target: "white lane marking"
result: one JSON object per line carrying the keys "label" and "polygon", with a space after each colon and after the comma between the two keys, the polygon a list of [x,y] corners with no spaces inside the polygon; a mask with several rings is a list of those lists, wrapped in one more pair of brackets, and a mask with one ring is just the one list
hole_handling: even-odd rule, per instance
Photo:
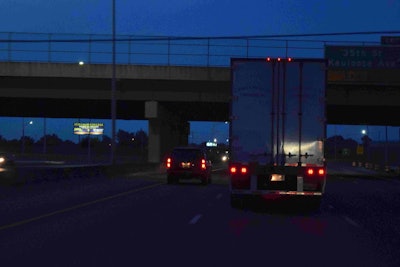
{"label": "white lane marking", "polygon": [[202,214],[198,214],[192,218],[189,223],[190,224],[196,224],[198,220],[202,217]]}
{"label": "white lane marking", "polygon": [[343,216],[343,217],[346,221],[347,222],[352,225],[356,227],[360,227],[358,223],[357,223],[353,220],[346,216]]}
{"label": "white lane marking", "polygon": [[222,197],[222,193],[219,193],[216,197],[216,199],[221,199]]}
{"label": "white lane marking", "polygon": [[99,199],[96,200],[83,203],[67,208],[48,213],[35,217],[20,221],[11,224],[5,225],[0,226],[0,231],[22,225],[32,222],[59,214],[65,213],[69,211],[77,210],[77,209],[81,208],[95,204],[109,200],[124,196],[137,192],[144,190],[161,185],[163,185],[166,183],[159,183],[155,184],[138,188],[124,192],[110,196]]}

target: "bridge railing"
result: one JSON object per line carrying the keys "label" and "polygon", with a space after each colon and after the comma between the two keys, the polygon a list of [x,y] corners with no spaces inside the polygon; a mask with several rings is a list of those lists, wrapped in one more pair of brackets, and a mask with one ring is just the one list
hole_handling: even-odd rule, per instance
{"label": "bridge railing", "polygon": [[[117,64],[162,65],[207,66],[229,66],[231,57],[280,57],[323,58],[325,45],[352,45],[379,44],[379,42],[367,41],[369,42],[351,41],[348,37],[346,41],[311,39],[291,39],[252,37],[217,37],[213,38],[193,37],[187,37],[183,38],[175,37],[139,36],[117,35],[115,42],[115,58]],[[35,62],[76,63],[80,61],[95,64],[111,64],[113,57],[113,41],[111,35],[34,33],[24,33],[0,32],[0,61],[17,62]]]}

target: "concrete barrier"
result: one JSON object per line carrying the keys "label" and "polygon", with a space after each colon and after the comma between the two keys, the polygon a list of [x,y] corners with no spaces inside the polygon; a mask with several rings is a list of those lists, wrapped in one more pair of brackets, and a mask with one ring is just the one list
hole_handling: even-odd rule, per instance
{"label": "concrete barrier", "polygon": [[60,165],[38,166],[18,166],[15,181],[21,181],[17,184],[31,184],[52,181],[56,181],[70,179],[74,179],[109,178],[113,178],[134,172],[149,171],[160,171],[160,167],[158,163],[137,163],[129,164],[125,164],[107,165],[103,164],[91,165]]}

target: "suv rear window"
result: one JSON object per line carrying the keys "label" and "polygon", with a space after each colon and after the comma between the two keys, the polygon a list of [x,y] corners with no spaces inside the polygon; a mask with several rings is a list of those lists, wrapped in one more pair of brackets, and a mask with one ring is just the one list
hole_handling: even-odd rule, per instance
{"label": "suv rear window", "polygon": [[195,160],[200,158],[203,157],[203,154],[201,150],[195,149],[174,149],[172,152],[171,156],[177,160]]}

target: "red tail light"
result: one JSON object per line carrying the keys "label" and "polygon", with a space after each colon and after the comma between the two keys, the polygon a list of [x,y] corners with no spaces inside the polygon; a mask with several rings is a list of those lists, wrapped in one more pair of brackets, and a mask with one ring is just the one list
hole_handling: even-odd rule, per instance
{"label": "red tail light", "polygon": [[250,173],[249,166],[245,165],[240,164],[242,163],[238,163],[230,166],[229,170],[231,175],[231,182],[232,188],[241,189],[246,189],[250,188]]}
{"label": "red tail light", "polygon": [[205,170],[206,168],[206,161],[207,160],[203,159],[201,161],[201,169]]}
{"label": "red tail light", "polygon": [[306,175],[311,176],[315,176],[315,175],[319,176],[323,176],[327,173],[326,172],[324,168],[307,168],[306,171]]}
{"label": "red tail light", "polygon": [[230,173],[233,174],[235,174],[237,172],[237,168],[234,166],[233,165],[230,169]]}
{"label": "red tail light", "polygon": [[248,167],[246,166],[231,166],[230,169],[229,168],[231,174],[239,174],[244,175],[248,174]]}
{"label": "red tail light", "polygon": [[171,168],[172,160],[171,158],[167,158],[166,165],[166,166],[168,169]]}

